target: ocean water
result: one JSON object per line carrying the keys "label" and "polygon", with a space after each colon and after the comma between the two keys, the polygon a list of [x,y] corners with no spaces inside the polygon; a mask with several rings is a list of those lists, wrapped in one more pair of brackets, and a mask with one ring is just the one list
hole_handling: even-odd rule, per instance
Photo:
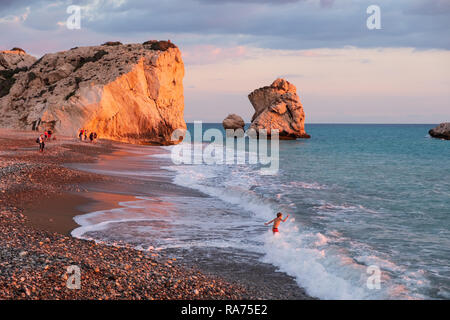
{"label": "ocean water", "polygon": [[[258,164],[173,164],[169,157],[173,147],[167,147],[162,154],[144,156],[147,148],[142,148],[139,155],[144,162],[160,161],[166,174],[175,184],[200,191],[205,197],[187,196],[140,197],[135,201],[121,204],[121,208],[91,213],[74,218],[81,227],[73,231],[74,236],[112,242],[127,242],[141,249],[167,250],[177,248],[186,252],[195,249],[219,249],[229,253],[231,259],[238,259],[242,252],[256,253],[260,261],[271,264],[294,278],[310,295],[325,299],[450,299],[450,141],[429,138],[427,131],[436,125],[398,125],[310,124],[305,127],[312,138],[307,140],[281,141],[279,154],[280,168],[276,175],[263,175]],[[275,236],[263,223],[273,218],[278,210],[290,215],[290,219],[280,225],[280,233]],[[222,130],[221,124],[203,124],[203,130],[214,128]],[[139,167],[139,172],[133,174],[143,177],[154,174]],[[370,286],[373,282],[379,276],[379,286]],[[188,130],[193,131],[193,125],[188,125]],[[125,174],[133,169],[127,166]]]}

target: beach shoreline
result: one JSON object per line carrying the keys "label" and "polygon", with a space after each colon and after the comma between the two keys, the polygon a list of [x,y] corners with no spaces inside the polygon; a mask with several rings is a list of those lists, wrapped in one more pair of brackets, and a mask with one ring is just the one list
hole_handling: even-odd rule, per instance
{"label": "beach shoreline", "polygon": [[[250,298],[243,288],[227,283],[221,279],[203,275],[196,270],[177,266],[175,261],[150,253],[146,253],[126,247],[114,247],[74,238],[64,233],[72,228],[69,217],[81,213],[73,208],[90,204],[104,206],[105,203],[91,202],[78,195],[83,193],[83,185],[88,183],[111,182],[113,178],[75,170],[65,167],[64,163],[93,162],[99,154],[111,154],[114,149],[113,143],[104,140],[93,146],[70,138],[59,137],[48,143],[44,154],[39,154],[36,147],[34,133],[5,130],[1,130],[1,157],[0,242],[0,299],[176,299],[246,299]],[[70,289],[66,286],[69,275],[67,271],[67,266],[79,266],[81,273],[81,289]],[[34,208],[49,204],[58,204],[48,212],[41,213],[39,219],[30,219]],[[65,201],[65,218],[59,219],[55,214]],[[111,204],[117,200],[109,199]]]}
{"label": "beach shoreline", "polygon": [[[1,299],[286,299],[310,299],[289,277],[280,277],[295,291],[294,286],[300,289],[295,294],[283,296],[283,290],[274,294],[264,292],[268,288],[249,284],[252,278],[246,283],[237,276],[217,273],[218,268],[204,268],[196,263],[181,263],[157,252],[143,252],[127,246],[118,247],[70,237],[70,232],[79,226],[72,220],[75,216],[99,210],[105,210],[118,207],[120,202],[133,201],[139,193],[131,187],[136,183],[128,178],[100,174],[77,169],[77,166],[119,159],[126,155],[116,142],[102,141],[95,145],[78,141],[74,138],[60,137],[48,143],[44,154],[39,154],[34,143],[34,133],[6,130],[1,130],[0,160],[2,177],[1,188],[1,229],[0,246],[3,258],[0,265],[1,274],[0,279]],[[67,277],[66,268],[70,265],[81,265],[82,285],[80,290],[68,289],[65,285]],[[155,193],[177,193],[179,187],[172,185],[168,179],[159,177],[153,187]]]}

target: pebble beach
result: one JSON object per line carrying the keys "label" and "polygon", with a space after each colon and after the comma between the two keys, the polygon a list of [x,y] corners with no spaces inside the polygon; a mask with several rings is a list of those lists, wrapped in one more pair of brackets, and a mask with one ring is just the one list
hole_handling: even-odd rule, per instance
{"label": "pebble beach", "polygon": [[[115,146],[109,141],[100,141],[96,144],[81,142],[74,138],[60,137],[48,142],[43,154],[38,152],[35,134],[28,132],[1,130],[0,151],[0,299],[149,299],[256,299],[255,292],[235,283],[227,282],[219,277],[203,274],[195,268],[179,265],[176,260],[162,256],[158,253],[138,251],[128,247],[110,246],[92,241],[76,239],[61,231],[70,229],[71,219],[48,215],[39,220],[32,217],[33,211],[40,207],[42,203],[60,205],[68,195],[76,197],[86,191],[82,188],[85,183],[107,183],[114,178],[75,170],[65,167],[65,163],[93,162],[98,155],[111,153]],[[79,266],[81,275],[81,285],[79,289],[68,289],[67,282],[71,274],[66,272],[69,266]]]}

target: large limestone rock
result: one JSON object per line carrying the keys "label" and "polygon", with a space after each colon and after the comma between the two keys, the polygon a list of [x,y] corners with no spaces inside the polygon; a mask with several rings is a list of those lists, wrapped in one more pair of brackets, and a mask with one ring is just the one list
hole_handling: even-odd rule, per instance
{"label": "large limestone rock", "polygon": [[253,129],[257,131],[265,129],[270,136],[271,130],[279,130],[280,139],[311,138],[305,131],[304,126],[305,115],[303,107],[297,94],[297,90],[294,85],[283,79],[277,79],[271,85],[256,90],[249,94],[249,99],[255,110],[255,112],[252,118],[252,123],[249,129]]}
{"label": "large limestone rock", "polygon": [[184,105],[183,86],[184,66],[179,49],[168,41],[149,41],[142,44],[130,44],[124,45],[119,42],[108,42],[100,46],[74,48],[66,51],[45,55],[26,70],[14,75],[15,82],[0,99],[0,127],[36,130],[52,129],[63,135],[76,135],[80,128],[96,131],[100,138],[136,143],[170,144],[172,132],[177,129],[185,129],[186,125],[183,117]]}
{"label": "large limestone rock", "polygon": [[245,125],[243,118],[238,115],[234,114],[229,114],[222,122],[224,129],[234,129],[232,130],[240,129],[244,129]]}
{"label": "large limestone rock", "polygon": [[428,131],[431,137],[443,139],[450,140],[450,122],[446,122],[448,123],[442,123],[440,124],[436,127]]}

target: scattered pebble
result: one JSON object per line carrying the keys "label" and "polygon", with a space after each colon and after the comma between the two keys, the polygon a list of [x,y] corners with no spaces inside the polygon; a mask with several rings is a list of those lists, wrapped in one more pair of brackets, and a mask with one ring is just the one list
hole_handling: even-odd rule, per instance
{"label": "scattered pebble", "polygon": [[[190,268],[188,269],[176,264],[176,259],[164,258],[162,254],[153,253],[154,247],[149,247],[147,251],[138,251],[128,247],[110,246],[38,229],[30,225],[23,213],[23,205],[42,197],[54,197],[65,192],[72,192],[84,190],[79,184],[92,181],[108,181],[109,177],[76,171],[63,166],[66,163],[94,161],[97,155],[114,151],[111,142],[101,141],[96,145],[80,143],[75,139],[61,137],[48,143],[44,154],[39,154],[35,139],[36,132],[13,132],[2,130],[0,143],[0,299],[189,299],[253,299],[244,288],[227,282],[217,277],[202,274]],[[81,276],[79,289],[72,287],[75,272],[67,272],[70,266],[78,266]]]}

